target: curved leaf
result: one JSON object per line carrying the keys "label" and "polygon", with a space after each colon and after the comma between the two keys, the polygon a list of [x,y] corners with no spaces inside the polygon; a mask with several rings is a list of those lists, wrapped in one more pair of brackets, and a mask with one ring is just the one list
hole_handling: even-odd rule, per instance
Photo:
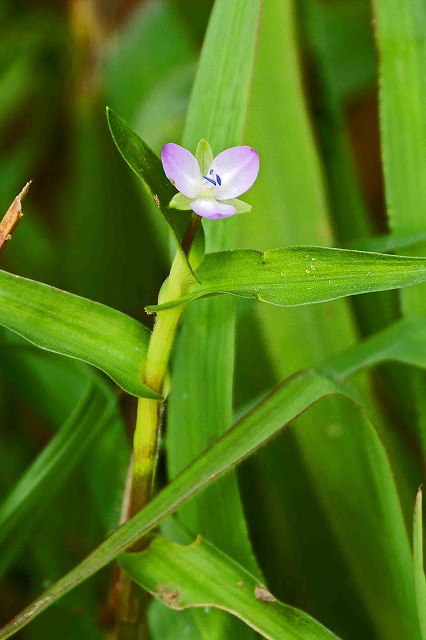
{"label": "curved leaf", "polygon": [[200,537],[191,544],[186,546],[176,544],[161,536],[156,536],[151,542],[147,549],[139,553],[125,553],[120,558],[120,562],[123,567],[135,581],[170,608],[177,610],[193,607],[210,607],[222,609],[239,618],[268,640],[339,640],[336,636],[304,612],[280,602],[248,571],[207,541]]}
{"label": "curved leaf", "polygon": [[189,284],[185,295],[179,299],[160,305],[148,306],[149,311],[157,311],[210,295],[227,294],[256,299],[278,306],[295,306],[329,301],[346,296],[376,291],[405,287],[426,281],[426,258],[407,257],[323,247],[298,246],[261,252],[251,250],[227,251],[208,254],[196,272],[198,282]]}
{"label": "curved leaf", "polygon": [[136,396],[159,398],[158,394],[145,385],[142,380],[150,334],[148,328],[132,318],[118,311],[106,306],[52,287],[5,272],[0,270],[0,324],[17,333],[40,348],[84,361],[103,371],[127,392]]}

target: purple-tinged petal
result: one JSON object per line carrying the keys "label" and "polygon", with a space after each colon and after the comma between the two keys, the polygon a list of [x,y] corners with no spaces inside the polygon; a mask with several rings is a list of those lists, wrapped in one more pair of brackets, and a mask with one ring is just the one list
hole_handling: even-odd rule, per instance
{"label": "purple-tinged petal", "polygon": [[164,170],[167,177],[181,193],[190,198],[196,198],[201,192],[203,186],[200,168],[195,156],[186,149],[174,143],[168,143],[163,146],[161,153],[161,157]]}
{"label": "purple-tinged petal", "polygon": [[214,199],[206,199],[200,198],[191,203],[191,208],[196,214],[209,219],[217,219],[230,217],[236,213],[236,209],[234,206],[220,202]]}
{"label": "purple-tinged petal", "polygon": [[215,188],[215,197],[221,200],[225,200],[238,197],[250,188],[256,179],[259,171],[259,157],[256,150],[248,146],[237,146],[224,151],[214,158],[208,174],[216,180],[217,184]]}

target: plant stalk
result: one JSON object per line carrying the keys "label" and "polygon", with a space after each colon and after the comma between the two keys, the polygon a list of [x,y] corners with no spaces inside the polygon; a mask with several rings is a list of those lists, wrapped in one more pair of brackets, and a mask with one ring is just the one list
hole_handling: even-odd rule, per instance
{"label": "plant stalk", "polygon": [[[159,451],[162,409],[164,400],[145,398],[139,398],[133,444],[133,459],[131,477],[130,495],[127,519],[145,507],[152,497]],[[147,355],[144,382],[151,388],[164,396],[164,388],[170,357],[184,305],[158,312],[156,321],[151,337]],[[143,601],[144,595],[138,586],[131,581],[127,574],[121,571],[118,586],[116,640],[140,639],[146,636],[146,602]],[[183,254],[178,250],[176,254],[168,277],[160,290],[159,301],[163,302],[177,298],[181,295],[185,285],[193,278]],[[189,254],[200,221],[199,217],[193,214],[182,243],[185,255]],[[146,545],[146,538],[142,538],[132,547],[132,551],[141,551]]]}

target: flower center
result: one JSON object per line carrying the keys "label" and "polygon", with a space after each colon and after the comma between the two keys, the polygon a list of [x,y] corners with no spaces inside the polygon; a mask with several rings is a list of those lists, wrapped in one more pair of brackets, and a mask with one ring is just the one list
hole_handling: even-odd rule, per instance
{"label": "flower center", "polygon": [[[203,179],[209,182],[211,185],[216,186],[221,186],[222,183],[219,175],[215,173],[213,169],[209,169],[209,175],[207,176],[203,176]],[[213,187],[209,187],[210,189]]]}

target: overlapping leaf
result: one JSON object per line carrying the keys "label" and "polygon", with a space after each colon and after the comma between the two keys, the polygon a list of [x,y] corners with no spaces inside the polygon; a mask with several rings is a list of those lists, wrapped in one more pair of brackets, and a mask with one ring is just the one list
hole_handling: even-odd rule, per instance
{"label": "overlapping leaf", "polygon": [[0,271],[0,324],[19,334],[40,348],[84,361],[102,370],[127,392],[137,396],[154,398],[159,396],[142,382],[146,355],[150,334],[146,327],[129,316],[106,306],[43,284]]}
{"label": "overlapping leaf", "polygon": [[[314,370],[302,371],[276,387],[274,391],[248,413],[201,456],[183,471],[140,512],[116,531],[78,566],[56,583],[9,624],[0,631],[0,639],[8,638],[61,597],[95,573],[129,547],[140,537],[146,534],[189,499],[267,442],[284,426],[322,397],[337,394],[353,400],[352,394],[329,376],[333,370],[333,365],[325,367],[326,375]],[[398,551],[394,558],[394,563],[406,562],[403,557],[410,554],[408,541],[391,470],[381,443],[372,427],[364,428],[361,421],[366,447],[364,461],[374,460],[374,469],[370,479],[376,488],[372,494],[377,509],[386,516],[386,524],[393,533],[393,539]],[[343,361],[336,368],[336,376],[344,378],[357,369],[356,362],[359,351],[359,367],[363,366],[365,355],[361,344],[348,351],[346,372]],[[384,360],[393,357],[381,344]],[[415,364],[426,366],[426,359],[421,363],[417,360]],[[400,354],[404,351],[403,340],[400,345]],[[389,335],[388,340],[392,341],[395,336]],[[409,361],[410,346],[407,353],[407,361]]]}

